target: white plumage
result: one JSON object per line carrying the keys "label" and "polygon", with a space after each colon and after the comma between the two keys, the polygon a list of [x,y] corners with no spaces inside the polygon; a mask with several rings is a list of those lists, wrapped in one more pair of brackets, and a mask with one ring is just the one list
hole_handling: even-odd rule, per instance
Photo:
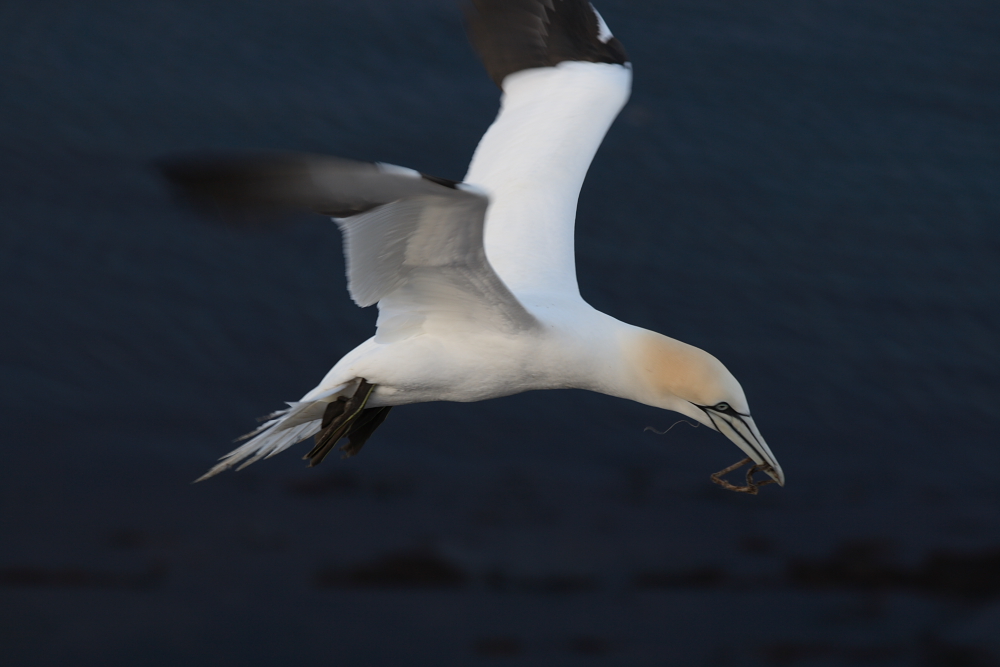
{"label": "white plumage", "polygon": [[331,403],[355,397],[364,409],[431,401],[477,401],[536,389],[583,388],[679,412],[725,434],[780,484],[784,474],[754,424],[740,384],[714,357],[689,345],[615,320],[586,304],[578,291],[574,255],[574,228],[578,195],[589,164],[630,92],[632,70],[603,20],[588,3],[562,2],[570,16],[555,16],[545,3],[520,2],[551,25],[534,36],[543,41],[560,29],[592,50],[580,49],[587,57],[577,60],[546,54],[557,63],[519,69],[506,63],[523,55],[500,43],[510,24],[485,20],[521,9],[483,0],[476,3],[485,21],[476,34],[500,55],[483,54],[494,79],[503,74],[501,112],[480,142],[463,184],[448,184],[404,168],[320,158],[299,158],[298,171],[274,187],[274,199],[319,208],[348,208],[336,221],[344,233],[350,295],[361,306],[379,303],[377,333],[341,359],[312,391],[271,418],[202,478],[276,454],[326,427],[322,421]]}

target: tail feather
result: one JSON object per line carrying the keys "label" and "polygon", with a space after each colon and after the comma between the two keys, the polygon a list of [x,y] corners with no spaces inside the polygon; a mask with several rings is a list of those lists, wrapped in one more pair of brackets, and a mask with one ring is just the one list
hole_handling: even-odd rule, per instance
{"label": "tail feather", "polygon": [[[268,430],[274,433],[297,426],[303,423],[321,419],[328,403],[328,399],[337,395],[353,385],[349,382],[334,387],[320,394],[309,401],[293,402],[287,402],[288,408],[276,411],[259,419],[263,422],[258,428],[235,439],[234,442],[240,442],[252,438]],[[240,450],[235,450],[222,458],[228,458]]]}
{"label": "tail feather", "polygon": [[319,431],[319,424],[315,421],[303,423],[280,432],[277,438],[266,444],[262,444],[253,456],[240,464],[236,469],[241,470],[253,463],[264,458],[268,458],[309,437]]}
{"label": "tail feather", "polygon": [[262,432],[270,428],[282,420],[278,418],[288,413],[292,408],[281,410],[273,412],[259,419],[263,423],[255,429],[236,438],[233,442],[241,442],[253,437]]}
{"label": "tail feather", "polygon": [[238,442],[246,441],[240,446],[222,457],[218,463],[194,482],[200,482],[230,468],[237,467],[241,469],[263,458],[270,457],[319,432],[322,418],[330,397],[350,387],[350,382],[322,394],[315,400],[288,403],[289,408],[266,415],[263,425],[236,440]]}
{"label": "tail feather", "polygon": [[263,458],[268,458],[321,431],[321,421],[327,406],[341,394],[350,394],[358,384],[356,380],[333,387],[314,396],[310,393],[310,400],[295,402],[288,402],[288,408],[274,412],[262,418],[265,422],[255,429],[235,440],[244,443],[219,459],[221,461],[194,482],[200,482],[228,469],[235,467],[239,470]]}

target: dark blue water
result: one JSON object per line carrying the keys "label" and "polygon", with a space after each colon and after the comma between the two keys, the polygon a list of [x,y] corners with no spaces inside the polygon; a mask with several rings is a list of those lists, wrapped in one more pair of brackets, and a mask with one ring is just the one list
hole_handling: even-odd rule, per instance
{"label": "dark blue water", "polygon": [[399,407],[359,457],[306,470],[294,451],[197,486],[188,485],[262,415],[313,386],[337,358],[372,333],[375,312],[356,309],[346,294],[338,231],[319,216],[276,230],[246,233],[214,226],[175,204],[147,164],[156,157],[196,149],[295,149],[386,161],[457,179],[497,108],[498,93],[466,44],[459,12],[449,0],[233,2],[43,0],[0,4],[0,406],[0,644],[6,665],[510,664],[717,665],[988,665],[1000,662],[1000,96],[1000,7],[975,1],[604,1],[599,8],[635,62],[634,94],[597,156],[581,197],[577,245],[581,288],[588,301],[617,317],[706,348],[741,379],[762,431],[787,472],[789,485],[745,497],[713,487],[707,476],[743,456],[719,434],[679,426],[663,437],[643,431],[673,423],[669,413],[583,392],[541,392],[480,404]]}

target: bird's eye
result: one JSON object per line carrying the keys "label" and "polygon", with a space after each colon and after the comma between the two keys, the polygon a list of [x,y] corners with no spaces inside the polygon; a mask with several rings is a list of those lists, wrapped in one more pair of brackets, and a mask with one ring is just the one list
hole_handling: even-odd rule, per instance
{"label": "bird's eye", "polygon": [[717,411],[722,412],[728,411],[730,408],[729,404],[725,402],[722,402],[718,404],[713,408]]}

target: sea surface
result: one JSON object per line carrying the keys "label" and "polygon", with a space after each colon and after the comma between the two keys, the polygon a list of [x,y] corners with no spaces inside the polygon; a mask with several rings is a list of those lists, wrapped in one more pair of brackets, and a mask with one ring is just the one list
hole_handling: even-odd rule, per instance
{"label": "sea surface", "polygon": [[478,404],[429,404],[397,408],[358,457],[305,468],[305,445],[241,471],[191,485],[255,420],[309,390],[339,357],[372,334],[376,312],[356,308],[347,296],[338,230],[319,215],[251,231],[218,225],[176,202],[151,165],[157,158],[193,151],[297,150],[388,162],[459,180],[500,98],[465,39],[460,10],[452,0],[143,0],[0,2],[0,649],[4,665],[873,665],[1000,665],[1000,4],[973,0],[603,0],[598,7],[634,63],[634,92],[594,161],[580,199],[577,239],[578,276],[585,299],[616,317],[707,349],[728,365],[745,389],[757,422],[788,475],[787,486],[741,496],[712,485],[709,475],[743,457],[722,435],[675,423],[675,414],[580,391],[536,392]]}

